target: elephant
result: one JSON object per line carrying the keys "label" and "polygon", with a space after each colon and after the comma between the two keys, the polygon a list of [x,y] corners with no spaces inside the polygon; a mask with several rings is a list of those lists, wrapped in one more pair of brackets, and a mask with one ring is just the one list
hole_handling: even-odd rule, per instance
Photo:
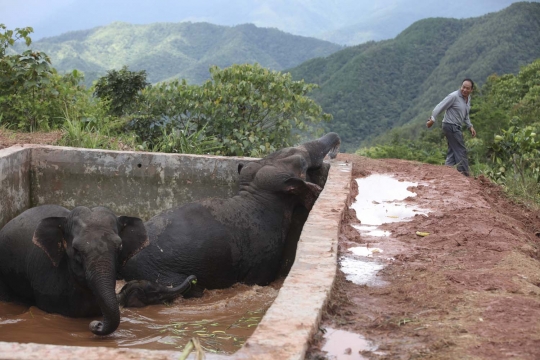
{"label": "elephant", "polygon": [[45,311],[72,317],[86,317],[103,315],[103,321],[91,321],[89,328],[95,335],[108,335],[116,330],[120,322],[120,314],[115,288],[118,268],[149,243],[147,233],[142,220],[136,217],[122,216],[117,217],[111,210],[105,207],[97,207],[91,208],[79,206],[70,211],[58,205],[41,205],[25,211],[7,223],[0,232],[0,300],[20,302],[29,305],[34,305]]}
{"label": "elephant", "polygon": [[120,271],[123,278],[128,282],[120,294],[124,302],[144,306],[146,298],[145,292],[157,292],[151,287],[176,287],[184,283],[189,276],[195,276],[197,283],[185,292],[184,296],[198,296],[201,290],[227,288],[239,282],[251,285],[266,285],[275,280],[279,274],[286,273],[292,264],[291,259],[285,264],[282,256],[296,251],[296,244],[290,246],[288,242],[297,241],[304,221],[322,189],[329,166],[322,162],[327,154],[333,159],[339,151],[340,139],[337,133],[329,133],[319,139],[294,147],[281,149],[261,159],[238,164],[239,180],[239,189],[236,195],[228,199],[210,198],[190,203],[166,210],[145,222],[150,244],[127,261]]}

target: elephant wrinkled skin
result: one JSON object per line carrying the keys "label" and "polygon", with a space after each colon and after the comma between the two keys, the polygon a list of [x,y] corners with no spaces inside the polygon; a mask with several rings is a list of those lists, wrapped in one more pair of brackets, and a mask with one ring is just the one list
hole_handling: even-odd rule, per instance
{"label": "elephant wrinkled skin", "polygon": [[[239,165],[239,192],[231,198],[225,199],[212,198],[191,203],[165,211],[145,223],[151,244],[131,258],[121,270],[121,275],[127,280],[141,280],[145,283],[129,282],[119,295],[124,303],[139,306],[146,304],[145,296],[133,299],[146,291],[156,292],[152,285],[163,288],[176,287],[186,283],[189,276],[196,276],[198,289],[226,288],[238,282],[249,284],[267,285],[293,264],[291,258],[285,265],[282,258],[285,253],[295,253],[296,245],[287,244],[289,234],[295,233],[297,238],[302,225],[322,189],[329,165],[322,162],[327,154],[334,159],[339,150],[340,140],[338,134],[330,133],[321,138],[298,146],[279,150],[259,160]],[[197,295],[193,288],[188,290],[187,294]]]}
{"label": "elephant wrinkled skin", "polygon": [[106,207],[77,207],[70,211],[58,205],[43,205],[27,210],[6,224],[0,232],[0,300],[21,302],[30,305],[35,305],[45,311],[72,317],[85,317],[103,315],[103,321],[91,321],[90,330],[96,335],[106,335],[115,331],[120,322],[120,313],[115,291],[117,272],[121,265],[148,243],[148,238],[142,220],[138,218],[123,216],[118,217]]}

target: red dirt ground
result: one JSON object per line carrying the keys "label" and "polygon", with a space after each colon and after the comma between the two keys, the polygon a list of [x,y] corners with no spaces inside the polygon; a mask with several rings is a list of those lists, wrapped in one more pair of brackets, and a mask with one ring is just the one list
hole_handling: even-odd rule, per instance
{"label": "red dirt ground", "polygon": [[[388,252],[394,257],[377,276],[388,285],[379,287],[360,286],[346,280],[339,269],[332,297],[325,312],[320,328],[330,327],[358,333],[378,346],[378,352],[362,351],[361,356],[371,359],[540,359],[540,227],[540,212],[516,204],[507,199],[499,186],[493,184],[486,178],[466,178],[453,168],[391,159],[375,160],[349,154],[340,154],[338,158],[353,163],[353,179],[364,177],[372,174],[388,174],[399,180],[419,183],[417,187],[408,188],[418,196],[406,198],[406,203],[431,210],[427,216],[418,214],[409,222],[383,224],[378,228],[392,232]],[[343,224],[339,244],[340,254],[345,253],[350,246],[369,243],[373,240],[362,236],[351,224],[360,223],[351,209]],[[323,336],[321,330],[315,337],[307,355],[307,359],[326,359],[326,354],[320,351]],[[417,236],[415,231],[430,232],[426,237]],[[353,180],[353,192],[362,191]]]}
{"label": "red dirt ground", "polygon": [[[384,255],[394,257],[377,276],[388,284],[380,287],[361,286],[348,282],[339,269],[334,291],[323,316],[320,328],[330,327],[359,333],[378,346],[378,352],[363,351],[361,355],[369,359],[540,359],[540,213],[512,202],[506,198],[500,188],[484,177],[466,178],[452,168],[391,159],[375,160],[349,154],[340,154],[338,158],[353,164],[353,179],[374,174],[389,174],[399,180],[415,182],[420,185],[408,189],[418,195],[406,199],[407,203],[432,211],[427,215],[416,215],[412,221],[381,225],[380,229],[390,231],[391,236]],[[60,132],[23,134],[0,130],[0,148],[25,143],[55,144],[61,136]],[[345,253],[350,246],[373,243],[374,239],[361,236],[350,224],[360,223],[351,209],[343,224],[339,245],[340,253]],[[324,336],[320,331],[313,340],[306,357],[310,359],[326,359],[326,354],[320,350]],[[422,237],[415,235],[416,231],[430,232],[430,236]],[[358,188],[353,180],[353,192],[364,191]]]}

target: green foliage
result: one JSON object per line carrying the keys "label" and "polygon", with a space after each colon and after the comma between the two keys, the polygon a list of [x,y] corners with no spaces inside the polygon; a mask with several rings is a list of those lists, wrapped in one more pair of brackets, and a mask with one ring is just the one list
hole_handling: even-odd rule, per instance
{"label": "green foliage", "polygon": [[8,48],[14,46],[16,41],[23,39],[27,47],[31,44],[31,39],[28,35],[34,30],[30,27],[22,28],[17,28],[14,30],[8,30],[4,24],[0,24],[0,95],[21,91],[33,91],[42,85],[48,83],[48,77],[51,73],[50,60],[46,54],[38,51],[26,50],[21,54],[7,55]]}
{"label": "green foliage", "polygon": [[540,181],[540,143],[536,139],[536,135],[538,130],[531,126],[522,127],[518,125],[519,121],[515,119],[512,124],[507,130],[503,130],[501,135],[495,135],[494,141],[492,147],[494,163],[500,166],[499,170],[503,178],[506,172],[506,168],[511,166],[514,174],[518,177],[524,187],[528,178],[533,178],[536,182]]}
{"label": "green foliage", "polygon": [[125,135],[121,135],[113,136],[111,131],[105,126],[101,127],[93,121],[73,120],[66,117],[62,127],[63,135],[58,145],[84,148],[118,150],[131,149],[135,149],[135,140],[133,136]]}
{"label": "green foliage", "polygon": [[107,72],[107,75],[100,78],[95,85],[94,95],[110,102],[110,114],[116,116],[122,116],[137,100],[140,91],[150,85],[146,80],[146,73],[144,70],[136,72],[129,71],[127,66],[123,66],[121,70],[111,70]]}
{"label": "green foliage", "polygon": [[16,41],[23,39],[27,47],[32,43],[29,34],[34,30],[30,27],[8,30],[4,24],[0,24],[0,108],[3,124],[9,126],[13,125],[30,130],[40,128],[43,123],[49,125],[47,121],[51,114],[47,114],[45,121],[39,115],[45,111],[49,104],[43,104],[43,95],[47,93],[47,89],[53,72],[50,66],[50,60],[46,54],[38,51],[26,50],[21,54],[7,55],[8,48],[14,46]]}
{"label": "green foliage", "polygon": [[207,118],[212,119],[209,125],[209,131],[213,134],[223,143],[226,154],[245,156],[256,156],[269,153],[283,147],[290,146],[299,140],[299,136],[292,133],[293,128],[302,131],[308,131],[308,126],[324,121],[331,121],[331,116],[323,113],[321,107],[306,96],[315,86],[301,81],[292,81],[290,74],[284,74],[266,69],[257,64],[251,65],[234,65],[224,70],[214,66],[210,69],[212,80],[206,82],[201,88],[207,101],[202,103]]}
{"label": "green foliage", "polygon": [[161,128],[162,134],[158,139],[156,144],[153,149],[154,151],[170,153],[195,154],[206,154],[213,153],[221,148],[221,146],[215,137],[206,135],[205,128],[204,127],[197,131],[191,131],[187,128],[180,130],[176,129],[168,130],[169,127],[165,126]]}
{"label": "green foliage", "polygon": [[189,85],[184,81],[172,81],[144,89],[137,110],[128,126],[129,130],[134,130],[142,140],[148,143],[149,147],[157,146],[161,136],[163,127],[167,127],[167,134],[181,130],[183,135],[188,138],[204,129],[205,139],[215,139],[220,145],[220,149],[210,146],[215,154],[247,156],[258,156],[269,153],[279,148],[292,145],[299,140],[299,134],[293,133],[293,129],[300,131],[310,131],[309,127],[322,121],[328,121],[332,118],[323,112],[317,104],[305,95],[315,87],[302,81],[292,81],[290,75],[268,70],[257,64],[251,65],[232,65],[224,70],[214,66],[210,70],[212,79],[201,85]]}
{"label": "green foliage", "polygon": [[278,70],[293,67],[309,59],[326,56],[343,48],[342,46],[317,39],[291,35],[275,29],[260,28],[247,24],[230,27],[203,23],[159,23],[144,25],[138,25],[116,22],[111,24],[90,30],[70,32],[59,36],[46,38],[35,42],[34,47],[50,55],[52,60],[59,72],[68,72],[74,69],[83,71],[90,84],[109,69],[118,69],[124,64],[135,70],[146,70],[149,82],[154,83],[176,79],[186,79],[189,83],[200,84],[209,79],[208,66],[212,64],[222,67],[227,67],[236,64],[256,62],[267,68]]}
{"label": "green foliage", "polygon": [[6,55],[9,47],[14,45],[17,40],[24,39],[26,45],[32,44],[29,35],[32,31],[30,27],[22,29],[6,30],[5,26],[0,24],[3,33],[0,33],[0,71],[0,104],[1,122],[4,126],[25,131],[47,130],[61,127],[66,117],[79,119],[104,116],[103,109],[107,108],[106,103],[92,100],[89,91],[81,84],[84,80],[83,74],[77,70],[61,75],[52,67],[46,54],[31,50],[26,51],[21,55]]}
{"label": "green foliage", "polygon": [[[461,80],[466,77],[474,79],[480,87],[492,73],[505,74],[518,72],[520,67],[540,57],[540,3],[514,3],[504,10],[477,18],[461,19],[424,19],[413,24],[394,39],[385,41],[368,43],[342,50],[322,59],[312,59],[290,70],[293,78],[320,85],[320,89],[309,95],[322,106],[324,111],[332,114],[335,120],[324,127],[328,130],[335,131],[341,135],[344,150],[353,151],[361,146],[388,143],[392,140],[391,129],[399,127],[408,139],[417,139],[426,120],[437,103],[449,93],[459,88]],[[529,106],[538,108],[537,103],[528,102]],[[472,104],[477,100],[474,93]],[[512,117],[501,119],[507,121]]]}
{"label": "green foliage", "polygon": [[420,139],[415,141],[400,137],[398,132],[393,133],[393,139],[390,143],[361,148],[356,151],[356,154],[373,158],[392,158],[417,161],[434,164],[444,164],[447,147],[441,129],[435,129],[432,131],[424,131]]}

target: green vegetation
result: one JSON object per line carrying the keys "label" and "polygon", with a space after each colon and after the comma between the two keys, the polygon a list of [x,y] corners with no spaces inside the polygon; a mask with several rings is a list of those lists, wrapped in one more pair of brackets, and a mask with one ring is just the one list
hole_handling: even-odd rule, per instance
{"label": "green vegetation", "polygon": [[210,69],[211,79],[200,86],[174,80],[143,89],[140,95],[139,103],[127,126],[138,135],[147,147],[164,149],[161,137],[166,136],[171,138],[167,144],[176,142],[171,137],[191,138],[195,133],[199,142],[206,144],[206,151],[216,154],[246,156],[261,156],[298,142],[300,138],[298,132],[315,131],[313,125],[323,121],[329,121],[331,116],[323,113],[321,107],[305,95],[315,87],[302,81],[292,81],[290,75],[266,69],[257,64],[232,65],[224,70],[214,66]]}
{"label": "green vegetation", "polygon": [[[483,174],[504,187],[511,196],[540,207],[540,142],[537,138],[540,128],[540,58],[521,69],[517,75],[509,74],[499,76],[495,75],[489,76],[480,90],[476,90],[471,110],[471,120],[478,134],[478,138],[473,138],[465,131],[471,169],[475,175]],[[447,148],[445,139],[439,127],[430,131],[424,128],[416,139],[398,129],[392,131],[392,140],[385,144],[359,149],[358,154],[378,158],[398,158],[438,164],[444,164],[445,153]]]}
{"label": "green vegetation", "polygon": [[[484,174],[505,187],[511,195],[539,203],[540,170],[538,134],[540,119],[540,3],[516,3],[502,11],[470,19],[428,19],[417,22],[392,40],[368,43],[338,51],[327,57],[308,61],[286,73],[266,69],[287,66],[335,51],[318,42],[248,25],[230,28],[204,24],[160,24],[137,26],[118,23],[84,32],[77,32],[42,40],[39,44],[57,52],[53,60],[40,50],[29,50],[31,28],[8,30],[0,24],[0,125],[22,131],[63,129],[62,145],[203,154],[262,156],[279,148],[297,143],[303,134],[336,131],[343,139],[343,149],[376,158],[400,158],[443,165],[447,147],[440,128],[425,129],[425,122],[434,106],[466,77],[474,78],[477,86],[472,99],[471,119],[479,136],[474,139],[465,134],[473,174]],[[101,75],[93,86],[84,86],[88,81],[79,70]],[[61,74],[50,63],[77,70]],[[228,65],[262,58],[261,64]],[[108,60],[107,65],[93,66],[96,58]],[[147,84],[163,78],[169,79],[153,85]],[[147,73],[154,77],[147,81]]]}
{"label": "green vegetation", "polygon": [[324,111],[333,115],[334,121],[326,125],[326,130],[336,131],[342,136],[344,150],[352,152],[360,147],[392,142],[397,134],[397,138],[418,139],[420,130],[436,104],[449,93],[459,88],[462,78],[470,77],[481,86],[491,74],[516,74],[520,67],[530,63],[540,57],[540,3],[519,2],[499,12],[475,18],[461,19],[429,18],[416,22],[392,40],[366,43],[337,52],[327,57],[310,60],[290,70],[294,79],[303,79],[307,82],[318,84],[320,88],[309,95],[320,104]]}
{"label": "green vegetation", "polygon": [[146,71],[130,71],[125,65],[120,71],[112,70],[98,80],[94,86],[87,88],[83,85],[84,76],[76,70],[62,76],[51,66],[48,56],[41,52],[29,50],[20,55],[6,55],[17,39],[24,39],[29,46],[31,28],[7,30],[1,25],[4,31],[0,36],[1,53],[0,122],[2,126],[26,131],[62,129],[64,134],[60,145],[95,148],[118,149],[128,148],[151,151],[248,156],[263,156],[279,148],[293,145],[299,141],[302,134],[321,132],[314,125],[332,118],[306,95],[317,86],[299,81],[292,81],[291,75],[269,70],[257,64],[234,65],[224,69],[214,66],[210,68],[211,79],[200,85],[188,85],[186,81],[173,80],[151,86],[146,80]]}
{"label": "green vegetation", "polygon": [[[203,23],[159,23],[144,25],[138,25],[116,22],[109,25],[88,30],[71,32],[56,36],[35,41],[33,47],[48,54],[57,70],[62,73],[70,72],[75,69],[84,72],[87,86],[110,70],[119,69],[125,65],[136,71],[146,70],[148,81],[154,83],[176,79],[186,79],[189,83],[201,84],[210,77],[208,71],[210,66],[215,65],[224,68],[234,64],[257,63],[264,67],[278,71],[296,66],[309,59],[326,56],[344,48],[339,45],[317,39],[292,35],[275,29],[261,28],[248,24],[230,27]],[[22,51],[23,45],[16,47],[17,51]]]}
{"label": "green vegetation", "polygon": [[95,85],[94,95],[101,99],[110,101],[109,111],[111,115],[117,116],[121,116],[128,112],[130,107],[136,102],[140,91],[150,85],[146,80],[146,73],[144,70],[137,72],[129,71],[125,65],[120,71],[114,70],[108,71],[106,76],[100,78]]}

